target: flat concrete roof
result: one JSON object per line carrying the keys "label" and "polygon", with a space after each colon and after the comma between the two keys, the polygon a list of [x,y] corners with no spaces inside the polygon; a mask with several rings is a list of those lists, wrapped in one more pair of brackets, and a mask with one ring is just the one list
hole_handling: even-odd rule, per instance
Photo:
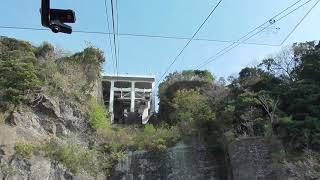
{"label": "flat concrete roof", "polygon": [[102,74],[103,78],[103,80],[108,81],[114,80],[115,81],[129,81],[146,82],[154,82],[155,80],[155,76],[149,75],[131,75],[127,74],[123,75],[124,74],[119,75],[107,74]]}

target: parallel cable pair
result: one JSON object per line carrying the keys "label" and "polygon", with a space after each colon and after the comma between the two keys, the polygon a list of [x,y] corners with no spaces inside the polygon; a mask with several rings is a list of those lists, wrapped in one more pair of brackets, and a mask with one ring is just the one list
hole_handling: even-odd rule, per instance
{"label": "parallel cable pair", "polygon": [[[298,4],[303,0],[300,0],[295,3],[279,13],[266,22],[249,32],[244,36],[238,39],[237,41],[226,47],[213,56],[212,56],[205,61],[195,66],[195,70],[203,67],[209,64],[222,56],[226,54],[237,47],[258,34],[266,29],[272,25],[278,22],[291,14],[312,1],[313,0],[309,0],[295,8],[286,14],[280,17],[279,16]],[[310,13],[316,6],[320,1],[320,0],[317,0],[317,1],[308,11],[298,23],[294,28],[286,37],[281,43],[280,46],[284,44],[284,43],[293,33],[303,21]],[[260,29],[259,31],[256,30]],[[257,31],[256,33],[253,32]],[[250,36],[248,35],[253,34]]]}

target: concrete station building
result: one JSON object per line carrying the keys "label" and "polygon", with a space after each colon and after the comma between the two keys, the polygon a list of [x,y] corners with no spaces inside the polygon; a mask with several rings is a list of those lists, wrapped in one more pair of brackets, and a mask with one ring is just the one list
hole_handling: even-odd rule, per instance
{"label": "concrete station building", "polygon": [[103,75],[102,84],[103,92],[103,96],[104,102],[106,107],[109,107],[110,118],[112,123],[121,124],[127,124],[132,122],[146,124],[151,116],[155,113],[155,96],[152,90],[154,85],[155,80],[154,76],[123,75],[122,75]]}

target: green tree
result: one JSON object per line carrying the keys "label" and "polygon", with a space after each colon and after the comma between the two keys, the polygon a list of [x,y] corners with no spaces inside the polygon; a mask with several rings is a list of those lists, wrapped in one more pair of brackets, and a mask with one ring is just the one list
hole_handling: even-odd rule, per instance
{"label": "green tree", "polygon": [[[230,103],[226,103],[223,113],[219,114],[219,118],[224,117],[233,118],[232,122],[236,135],[246,134],[251,136],[256,135],[263,135],[272,136],[276,134],[282,138],[287,147],[296,150],[302,150],[306,148],[311,148],[314,150],[319,150],[319,139],[320,95],[320,54],[319,45],[314,42],[307,42],[305,43],[298,43],[289,48],[283,50],[275,56],[264,60],[257,68],[244,68],[239,74],[239,78],[233,78],[232,83],[228,86],[231,90],[228,99]],[[233,112],[228,112],[230,108]]]}
{"label": "green tree", "polygon": [[174,112],[174,108],[172,105],[172,101],[177,91],[185,89],[186,90],[198,89],[202,90],[210,88],[213,84],[214,82],[214,78],[212,74],[208,71],[192,70],[188,70],[180,72],[175,72],[168,75],[165,79],[159,86],[159,100],[160,98],[159,109],[160,117],[161,119],[169,124],[173,125],[175,123],[174,122],[169,115]]}
{"label": "green tree", "polygon": [[204,124],[210,123],[211,122],[215,119],[215,115],[210,106],[209,105],[208,100],[205,96],[201,95],[199,91],[193,90],[181,90],[176,93],[176,94],[172,102],[172,105],[175,109],[171,116],[174,121],[174,123],[179,123],[184,126],[190,126],[190,129],[198,127],[200,127]]}
{"label": "green tree", "polygon": [[42,82],[39,77],[38,73],[32,62],[22,62],[15,57],[8,55],[2,54],[0,57],[0,83],[2,100],[0,104],[3,108],[7,108],[6,104],[11,103],[17,105],[25,99],[25,95],[31,93],[36,90],[40,90]]}

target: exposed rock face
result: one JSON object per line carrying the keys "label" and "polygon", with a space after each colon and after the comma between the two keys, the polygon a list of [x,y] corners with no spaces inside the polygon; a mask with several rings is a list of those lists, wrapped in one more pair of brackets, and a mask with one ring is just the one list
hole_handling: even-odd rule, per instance
{"label": "exposed rock face", "polygon": [[118,164],[111,180],[215,180],[217,179],[222,180],[227,179],[227,174],[220,174],[221,164],[216,158],[209,155],[203,145],[195,141],[185,141],[179,143],[175,146],[162,153],[139,151],[130,152],[127,158]]}
{"label": "exposed rock face", "polygon": [[[0,126],[0,179],[9,180],[66,180],[81,179],[79,180],[96,179],[91,177],[85,173],[81,173],[77,176],[71,174],[60,164],[40,155],[41,156],[34,156],[29,160],[22,160],[16,157],[14,147],[17,142],[24,142],[34,144],[39,144],[44,142],[57,135],[68,135],[74,133],[80,133],[88,130],[88,118],[86,113],[80,112],[77,104],[68,103],[61,100],[45,96],[44,95],[34,108],[21,107],[13,113],[10,119],[11,124]],[[79,143],[86,145],[87,141],[86,137],[79,137]]]}
{"label": "exposed rock face", "polygon": [[47,159],[43,157],[36,156],[32,159],[31,163],[32,165],[30,171],[31,169],[31,179],[41,179],[48,180],[50,176],[51,166],[51,162]]}
{"label": "exposed rock face", "polygon": [[94,84],[91,94],[92,97],[95,97],[98,102],[104,103],[103,98],[103,92],[102,88],[103,90],[101,78],[100,76],[99,79],[97,79],[94,83]]}
{"label": "exposed rock face", "polygon": [[[71,132],[75,133],[76,132],[78,133],[88,129],[88,120],[87,114],[79,111],[80,107],[75,104],[69,103],[58,99],[54,99],[46,96],[44,96],[33,109],[21,107],[21,108],[13,113],[10,121],[13,129],[16,129],[21,138],[27,138],[27,142],[29,136],[31,143],[33,138],[38,142],[44,139],[49,135],[67,135]],[[24,135],[23,133],[28,133]]]}
{"label": "exposed rock face", "polygon": [[320,154],[315,152],[309,151],[305,151],[300,157],[294,160],[286,160],[282,163],[284,171],[284,173],[288,180],[303,180],[301,179],[310,180],[319,180],[320,178],[320,164],[319,166],[320,158]]}
{"label": "exposed rock face", "polygon": [[229,145],[229,154],[231,166],[232,166],[233,180],[282,180],[279,174],[279,171],[274,168],[269,151],[269,148],[263,140],[259,138],[246,138],[233,143]]}
{"label": "exposed rock face", "polygon": [[36,111],[37,115],[41,117],[44,117],[49,116],[49,118],[50,119],[41,121],[41,122],[44,127],[49,127],[45,129],[50,132],[54,134],[56,133],[60,134],[65,135],[69,132],[67,131],[76,132],[80,132],[87,129],[88,127],[88,123],[87,119],[86,114],[82,113],[78,110],[81,108],[74,104],[62,100],[56,99],[55,99],[44,96],[37,106],[38,107],[38,111]]}

